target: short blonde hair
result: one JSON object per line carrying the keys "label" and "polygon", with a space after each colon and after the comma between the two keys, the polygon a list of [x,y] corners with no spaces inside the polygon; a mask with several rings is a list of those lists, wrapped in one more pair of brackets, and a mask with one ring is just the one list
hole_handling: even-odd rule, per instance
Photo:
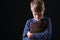
{"label": "short blonde hair", "polygon": [[34,1],[31,2],[30,7],[34,6],[35,4],[36,6],[35,10],[37,11],[41,11],[43,7],[44,3],[45,2],[41,0],[39,1],[34,0]]}

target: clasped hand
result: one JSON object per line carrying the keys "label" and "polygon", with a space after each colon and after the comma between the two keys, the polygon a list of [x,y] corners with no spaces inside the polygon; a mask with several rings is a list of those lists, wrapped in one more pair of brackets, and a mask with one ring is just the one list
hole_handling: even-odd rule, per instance
{"label": "clasped hand", "polygon": [[27,37],[30,38],[32,38],[33,32],[32,34],[29,30],[27,33]]}

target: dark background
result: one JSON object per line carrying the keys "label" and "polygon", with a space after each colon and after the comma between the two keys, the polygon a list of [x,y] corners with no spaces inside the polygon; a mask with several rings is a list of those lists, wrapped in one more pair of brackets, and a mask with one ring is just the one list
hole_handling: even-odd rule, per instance
{"label": "dark background", "polygon": [[[1,13],[0,14],[2,14],[0,20],[2,21],[0,22],[1,24],[0,28],[1,26],[1,35],[0,35],[2,40],[6,40],[4,39],[9,40],[22,40],[21,37],[23,32],[24,26],[26,22],[27,19],[32,18],[32,15],[30,9],[30,2],[33,0],[1,0],[0,3],[1,4],[0,7],[1,12],[0,10]],[[59,40],[60,38],[59,39],[60,34],[59,36],[59,28],[60,30],[59,26],[60,28],[59,21],[60,23],[59,19],[60,21],[59,17],[60,17],[58,9],[59,9],[59,1],[55,0],[44,0],[45,2],[46,7],[45,16],[49,16],[51,19],[52,23],[52,27],[53,31],[51,40]]]}

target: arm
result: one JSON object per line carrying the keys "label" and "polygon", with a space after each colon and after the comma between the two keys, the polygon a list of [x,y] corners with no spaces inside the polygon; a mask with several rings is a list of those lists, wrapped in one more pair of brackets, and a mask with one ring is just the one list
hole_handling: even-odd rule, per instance
{"label": "arm", "polygon": [[22,37],[23,40],[29,40],[27,37],[27,33],[29,30],[29,21],[27,21],[25,25],[25,26]]}
{"label": "arm", "polygon": [[48,39],[49,40],[51,38],[52,30],[51,21],[52,20],[48,19],[47,24],[48,27],[44,32],[40,33],[33,33],[32,37],[35,38],[40,39],[44,40],[43,39],[47,40]]}

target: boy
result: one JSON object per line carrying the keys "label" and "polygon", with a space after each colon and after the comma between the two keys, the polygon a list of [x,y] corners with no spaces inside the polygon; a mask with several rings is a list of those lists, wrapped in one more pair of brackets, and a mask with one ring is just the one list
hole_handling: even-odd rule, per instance
{"label": "boy", "polygon": [[[50,18],[46,17],[43,17],[45,9],[44,2],[45,1],[40,0],[42,1],[34,1],[36,0],[32,1],[30,5],[33,17],[34,18],[32,18],[28,20],[27,20],[24,30],[22,37],[23,40],[50,40],[52,32],[51,23],[51,22]],[[44,22],[45,21],[45,23],[48,23],[46,24],[47,28],[43,31],[45,32],[41,32],[37,33],[39,32],[35,33],[30,32],[30,23],[33,22],[31,23],[37,22],[41,22],[42,18]],[[45,19],[46,19],[47,20],[45,20]]]}

